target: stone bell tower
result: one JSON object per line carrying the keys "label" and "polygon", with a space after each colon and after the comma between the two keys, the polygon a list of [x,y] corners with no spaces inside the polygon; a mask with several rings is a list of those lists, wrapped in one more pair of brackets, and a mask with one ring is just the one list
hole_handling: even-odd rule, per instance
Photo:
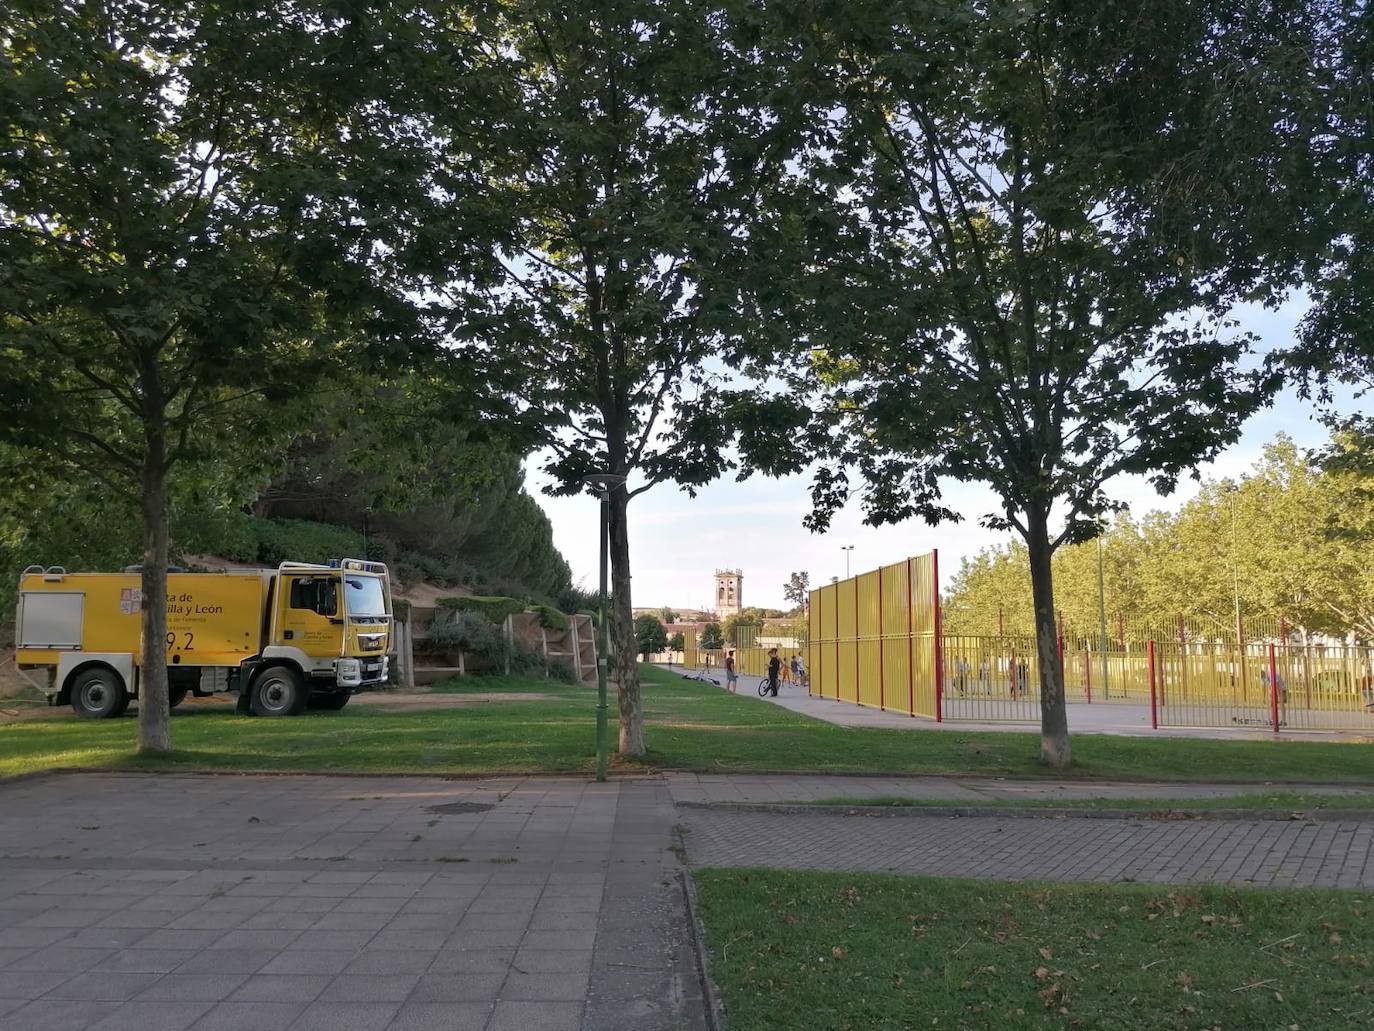
{"label": "stone bell tower", "polygon": [[739,613],[743,609],[742,596],[742,571],[738,569],[732,570],[719,570],[715,571],[715,606],[718,619],[722,619]]}

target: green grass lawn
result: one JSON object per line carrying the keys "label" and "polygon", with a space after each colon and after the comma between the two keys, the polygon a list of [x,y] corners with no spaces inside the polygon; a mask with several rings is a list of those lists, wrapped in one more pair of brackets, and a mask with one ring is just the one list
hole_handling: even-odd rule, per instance
{"label": "green grass lawn", "polygon": [[1165,1029],[1352,1028],[1374,1026],[1374,894],[1355,892],[994,883],[890,876],[756,870],[702,870],[695,876],[714,969],[732,1031],[945,1028]]}
{"label": "green grass lawn", "polygon": [[[85,721],[63,718],[31,718],[0,727],[0,776],[53,767],[194,768],[209,769],[444,773],[592,771],[594,764],[594,690],[531,678],[481,677],[449,682],[444,694],[477,696],[492,693],[529,697],[478,701],[458,708],[399,711],[357,703],[338,713],[312,712],[298,718],[241,718],[228,706],[199,706],[173,716],[174,753],[164,757],[137,757],[133,752],[136,720]],[[1068,770],[1049,770],[1038,763],[1038,735],[1026,733],[919,731],[845,728],[808,718],[747,695],[736,695],[656,669],[645,669],[645,710],[650,753],[642,767],[706,770],[768,770],[813,773],[907,773],[1123,779],[1344,782],[1374,785],[1374,748],[1361,744],[1299,741],[1219,741],[1086,735],[1075,739],[1076,765]]]}

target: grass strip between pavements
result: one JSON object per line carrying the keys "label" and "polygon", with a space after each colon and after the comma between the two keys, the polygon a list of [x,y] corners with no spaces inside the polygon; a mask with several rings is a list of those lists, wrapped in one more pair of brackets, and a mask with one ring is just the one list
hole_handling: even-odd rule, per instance
{"label": "grass strip between pavements", "polygon": [[895,796],[846,796],[789,803],[797,805],[851,809],[889,809],[918,808],[974,810],[1050,809],[1095,812],[1141,812],[1235,810],[1299,814],[1327,812],[1374,811],[1374,792],[1324,793],[1278,792],[1261,792],[1190,798],[1080,798],[944,799]]}
{"label": "grass strip between pavements", "polygon": [[912,1028],[1093,1029],[1318,1029],[1374,1026],[1374,892],[1332,890],[1015,883],[754,869],[704,869],[695,872],[699,912],[706,929],[713,978],[722,994],[731,1031],[871,1031]]}
{"label": "grass strip between pavements", "polygon": [[[356,702],[339,712],[309,712],[299,717],[255,718],[236,715],[231,704],[196,704],[174,713],[172,724],[173,753],[141,756],[135,751],[136,719],[79,720],[58,712],[0,725],[0,776],[64,768],[443,774],[532,773],[589,773],[594,770],[595,690],[532,677],[473,677],[449,682],[437,693],[447,705],[389,706]],[[848,728],[813,719],[746,695],[735,695],[661,669],[643,667],[647,756],[620,764],[622,769],[859,774],[957,775],[1084,780],[1334,783],[1374,786],[1374,747],[1348,742],[1216,740],[1085,735],[1074,739],[1075,764],[1062,770],[1040,764],[1038,734]]]}

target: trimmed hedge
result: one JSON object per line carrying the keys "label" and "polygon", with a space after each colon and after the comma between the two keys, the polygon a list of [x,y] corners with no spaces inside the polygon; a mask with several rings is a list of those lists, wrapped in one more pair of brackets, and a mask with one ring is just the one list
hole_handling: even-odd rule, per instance
{"label": "trimmed hedge", "polygon": [[561,630],[567,630],[570,625],[569,617],[556,609],[549,606],[536,604],[532,606],[532,610],[538,615],[540,625],[546,629]]}
{"label": "trimmed hedge", "polygon": [[527,606],[525,602],[510,597],[492,596],[444,596],[436,599],[436,605],[443,608],[465,612],[473,612],[482,616],[490,622],[498,625],[503,624],[508,616],[526,611]]}

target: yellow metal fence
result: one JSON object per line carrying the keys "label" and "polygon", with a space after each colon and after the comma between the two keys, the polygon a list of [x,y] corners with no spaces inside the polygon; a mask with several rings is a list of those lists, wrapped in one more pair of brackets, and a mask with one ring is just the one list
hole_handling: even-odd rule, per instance
{"label": "yellow metal fence", "polygon": [[811,695],[938,719],[940,656],[937,553],[932,552],[827,585],[809,593],[807,660]]}
{"label": "yellow metal fence", "polygon": [[[810,695],[933,719],[1031,723],[1040,719],[1040,663],[1035,640],[1027,636],[943,634],[938,599],[938,555],[932,552],[827,585],[810,593],[807,640],[803,648]],[[1147,707],[1154,727],[1221,727],[1284,730],[1374,730],[1374,647],[1294,643],[1278,623],[1279,640],[1264,643],[1226,628],[1214,628],[1212,639],[1163,627],[1168,636],[1145,639],[1062,637],[1056,643],[1064,668],[1066,700],[1076,704],[1120,704]],[[733,650],[741,677],[765,676],[768,650],[747,645]],[[724,652],[700,650],[695,632],[686,635],[686,666],[722,668]]]}

